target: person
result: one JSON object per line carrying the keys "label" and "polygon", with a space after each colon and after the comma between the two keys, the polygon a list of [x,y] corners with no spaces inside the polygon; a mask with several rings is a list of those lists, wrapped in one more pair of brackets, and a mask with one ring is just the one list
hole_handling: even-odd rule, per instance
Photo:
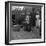
{"label": "person", "polygon": [[39,11],[37,11],[36,14],[36,27],[40,28],[40,21],[41,23]]}
{"label": "person", "polygon": [[40,27],[40,22],[39,15],[36,15],[36,20],[37,18],[36,23],[36,27]]}
{"label": "person", "polygon": [[30,24],[33,28],[36,24],[35,21],[36,20],[35,13],[30,13],[29,17],[30,15]]}
{"label": "person", "polygon": [[37,13],[36,16],[36,28],[40,30],[39,31],[40,37],[41,35],[41,26],[40,28],[41,20],[40,15],[38,11],[35,13]]}
{"label": "person", "polygon": [[30,32],[31,30],[32,25],[33,26],[32,22],[33,24],[32,18],[32,14],[27,14],[25,20],[25,25],[24,23],[25,29],[26,31]]}
{"label": "person", "polygon": [[30,32],[31,30],[30,22],[29,17],[31,16],[27,15],[25,21],[26,19],[25,23],[26,21],[25,27],[26,25],[26,31]]}

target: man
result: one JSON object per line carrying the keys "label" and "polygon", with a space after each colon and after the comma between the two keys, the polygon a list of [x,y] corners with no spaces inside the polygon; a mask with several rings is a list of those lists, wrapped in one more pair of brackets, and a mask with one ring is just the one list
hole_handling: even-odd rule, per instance
{"label": "man", "polygon": [[30,20],[30,16],[28,15],[26,15],[25,22],[26,23],[25,26],[25,30],[29,32],[31,31]]}

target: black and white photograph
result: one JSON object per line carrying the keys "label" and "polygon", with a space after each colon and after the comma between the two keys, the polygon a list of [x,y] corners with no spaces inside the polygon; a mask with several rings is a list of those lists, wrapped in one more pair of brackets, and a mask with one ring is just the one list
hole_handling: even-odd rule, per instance
{"label": "black and white photograph", "polygon": [[35,43],[40,42],[44,42],[44,3],[39,3],[25,2],[5,2],[5,15],[6,19],[5,17],[6,21],[6,25],[5,36],[6,40],[5,38],[6,42],[7,43],[11,44],[18,43],[33,43],[37,42]]}

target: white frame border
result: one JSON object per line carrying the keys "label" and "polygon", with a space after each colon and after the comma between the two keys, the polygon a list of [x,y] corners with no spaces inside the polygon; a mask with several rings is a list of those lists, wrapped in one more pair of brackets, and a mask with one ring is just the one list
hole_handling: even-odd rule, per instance
{"label": "white frame border", "polygon": [[[42,23],[41,26],[42,24],[41,30],[42,30],[41,34],[42,33],[41,39],[27,39],[15,40],[11,40],[10,42],[10,2],[9,4],[9,43],[21,43],[32,42],[39,42],[44,41],[44,5],[42,5],[41,11],[42,9],[41,13],[42,17],[41,15],[42,19],[41,18],[42,22],[41,20]],[[40,6],[41,6],[41,5],[40,4]]]}

